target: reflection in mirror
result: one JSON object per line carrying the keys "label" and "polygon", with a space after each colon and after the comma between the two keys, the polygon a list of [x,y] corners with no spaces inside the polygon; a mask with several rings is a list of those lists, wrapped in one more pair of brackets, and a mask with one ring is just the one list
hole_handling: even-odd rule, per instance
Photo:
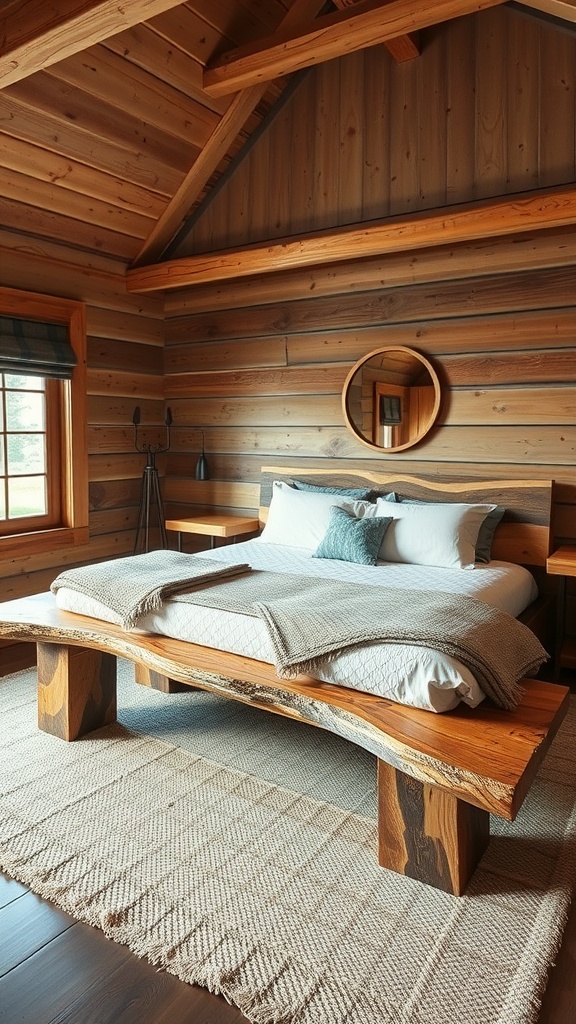
{"label": "reflection in mirror", "polygon": [[440,384],[436,373],[429,361],[416,351],[400,346],[373,350],[355,364],[345,382],[343,392],[343,409],[346,423],[358,439],[372,448],[389,452],[402,450],[415,444],[423,438],[435,421],[440,406]]}

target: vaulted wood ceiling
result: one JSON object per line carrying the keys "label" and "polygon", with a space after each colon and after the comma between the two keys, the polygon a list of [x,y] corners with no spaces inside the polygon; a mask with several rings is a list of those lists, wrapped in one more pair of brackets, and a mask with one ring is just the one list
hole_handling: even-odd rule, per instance
{"label": "vaulted wood ceiling", "polygon": [[[495,5],[502,0],[351,0],[197,0],[122,0],[66,0],[39,6],[34,0],[15,0],[0,11],[0,223],[26,237],[47,238],[110,256],[134,266],[156,263],[189,214],[196,209],[281,96],[294,71],[368,46],[385,44],[393,60],[418,59],[420,29]],[[575,27],[576,0],[522,0],[523,8]]]}

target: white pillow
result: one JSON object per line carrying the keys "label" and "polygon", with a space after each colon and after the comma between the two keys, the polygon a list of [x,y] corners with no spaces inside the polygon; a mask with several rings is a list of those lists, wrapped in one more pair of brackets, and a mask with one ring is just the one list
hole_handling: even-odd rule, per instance
{"label": "white pillow", "polygon": [[389,562],[411,563],[452,568],[473,568],[475,563],[475,547],[480,527],[486,516],[497,506],[488,504],[473,505],[457,503],[414,504],[382,502],[378,498],[375,514],[392,518],[380,548],[379,559]]}
{"label": "white pillow", "polygon": [[261,541],[306,549],[312,551],[316,550],[326,534],[330,520],[330,511],[335,506],[345,509],[360,518],[371,503],[363,501],[356,501],[349,497],[319,492],[299,490],[282,481],[274,481],[271,501],[266,524],[261,534]]}

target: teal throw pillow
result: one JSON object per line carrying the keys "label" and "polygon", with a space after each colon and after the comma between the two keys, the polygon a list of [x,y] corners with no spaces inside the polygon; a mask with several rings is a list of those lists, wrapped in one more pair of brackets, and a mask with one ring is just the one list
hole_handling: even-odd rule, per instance
{"label": "teal throw pillow", "polygon": [[392,519],[387,517],[357,518],[346,510],[336,506],[331,509],[328,529],[322,541],[314,553],[312,557],[337,559],[360,564],[373,565],[377,564],[378,554],[385,532]]}

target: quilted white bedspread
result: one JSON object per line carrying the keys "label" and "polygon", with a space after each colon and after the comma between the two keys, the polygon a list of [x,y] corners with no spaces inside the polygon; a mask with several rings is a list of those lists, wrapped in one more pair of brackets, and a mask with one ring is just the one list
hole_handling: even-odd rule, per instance
{"label": "quilted white bedspread", "polygon": [[[246,562],[256,569],[338,579],[368,585],[438,591],[476,597],[516,617],[538,594],[533,576],[524,567],[502,562],[491,562],[468,571],[407,564],[386,564],[367,566],[333,560],[312,558],[308,551],[263,542],[259,539],[202,552],[202,556],[225,562]],[[473,676],[462,664],[431,649],[400,644],[375,644],[356,650],[350,650],[325,663],[318,677],[325,681],[376,694],[407,705],[443,713],[462,701],[474,707],[485,697]],[[140,620],[140,629],[246,656],[274,664],[274,655],[265,625],[261,619],[168,600],[162,609]],[[73,591],[61,588],[56,596],[59,608],[115,622],[114,614],[104,606]]]}

